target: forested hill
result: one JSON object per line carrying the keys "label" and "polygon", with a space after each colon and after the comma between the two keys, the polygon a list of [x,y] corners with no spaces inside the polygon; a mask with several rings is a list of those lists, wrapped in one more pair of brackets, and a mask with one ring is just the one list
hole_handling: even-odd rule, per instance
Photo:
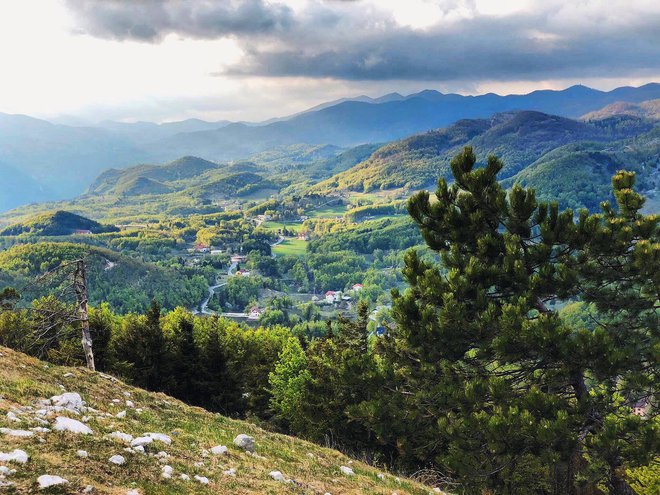
{"label": "forested hill", "polygon": [[[449,127],[413,136],[384,146],[375,152],[366,160],[346,171],[338,174],[312,188],[314,192],[326,193],[339,190],[368,191],[397,188],[418,189],[433,186],[438,177],[449,177],[449,161],[465,145],[472,146],[480,160],[485,160],[488,154],[495,154],[501,158],[505,165],[500,177],[504,179],[514,176],[555,149],[559,155],[570,152],[570,148],[562,148],[572,143],[604,143],[601,147],[617,155],[617,162],[627,166],[626,160],[648,163],[653,162],[656,123],[633,116],[616,116],[592,122],[583,122],[538,112],[522,111],[496,114],[489,119],[463,120]],[[636,147],[634,156],[627,140],[638,136],[646,145]],[[553,187],[558,187],[565,179],[560,172],[553,176]],[[550,191],[548,182],[538,183],[539,191]],[[642,176],[653,168],[639,168]],[[568,182],[564,184],[566,191],[574,186]]]}
{"label": "forested hill", "polygon": [[117,228],[111,225],[105,225],[85,217],[66,211],[59,210],[57,211],[37,215],[25,221],[14,224],[0,230],[0,236],[34,235],[41,236],[62,236],[74,234],[79,231],[93,233],[118,232]]}

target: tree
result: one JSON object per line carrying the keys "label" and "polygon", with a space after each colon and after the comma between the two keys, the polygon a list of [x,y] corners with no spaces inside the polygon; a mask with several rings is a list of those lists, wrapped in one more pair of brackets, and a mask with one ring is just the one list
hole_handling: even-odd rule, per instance
{"label": "tree", "polygon": [[[395,324],[385,349],[395,372],[394,397],[385,398],[379,405],[393,417],[397,408],[407,411],[406,422],[395,423],[389,430],[376,426],[382,441],[398,443],[402,459],[412,464],[433,464],[460,482],[470,494],[489,488],[499,493],[577,493],[578,485],[592,489],[602,482],[612,494],[633,493],[622,476],[624,467],[642,464],[658,453],[658,429],[653,419],[633,416],[630,405],[641,397],[653,400],[658,379],[658,310],[660,245],[658,241],[658,215],[640,215],[643,198],[633,191],[634,175],[621,171],[612,179],[618,210],[604,202],[602,214],[559,212],[557,204],[538,203],[534,192],[516,185],[507,193],[496,181],[503,162],[491,156],[484,167],[475,168],[476,158],[471,148],[466,148],[450,162],[455,182],[439,181],[434,202],[424,190],[410,198],[408,208],[429,247],[441,254],[441,265],[421,260],[414,250],[406,255],[404,273],[410,287],[405,293],[393,292]],[[600,312],[596,330],[568,324],[559,317],[555,304],[575,298],[596,304]]]}

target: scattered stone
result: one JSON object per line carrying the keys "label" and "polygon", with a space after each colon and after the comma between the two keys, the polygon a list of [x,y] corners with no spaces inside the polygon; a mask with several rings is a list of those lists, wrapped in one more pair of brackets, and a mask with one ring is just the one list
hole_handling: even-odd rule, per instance
{"label": "scattered stone", "polygon": [[111,432],[113,433],[108,434],[108,437],[114,438],[124,442],[127,443],[131,443],[133,440],[133,436],[129,434],[118,431]]}
{"label": "scattered stone", "polygon": [[163,459],[166,459],[170,457],[170,456],[171,455],[164,451],[159,451],[156,455],[155,453],[155,457]]}
{"label": "scattered stone", "polygon": [[63,375],[64,378],[70,378],[76,376],[73,373],[69,372],[68,372]]}
{"label": "scattered stone", "polygon": [[8,412],[7,412],[6,416],[9,421],[17,422],[21,422],[22,421],[21,419],[17,417],[15,413],[11,411],[10,411]]}
{"label": "scattered stone", "polygon": [[203,476],[195,475],[194,478],[196,480],[200,483],[203,484],[209,484],[209,479]]}
{"label": "scattered stone", "polygon": [[77,450],[76,454],[77,454],[78,457],[83,458],[88,458],[89,455],[87,451],[83,450]]}
{"label": "scattered stone", "polygon": [[11,469],[5,466],[0,466],[0,477],[13,475],[14,473],[15,475],[16,471],[15,469]]}
{"label": "scattered stone", "polygon": [[111,463],[119,466],[125,464],[126,461],[124,457],[120,455],[112,455],[114,456],[110,457],[108,461]]}
{"label": "scattered stone", "polygon": [[132,448],[132,449],[135,453],[144,454],[145,454],[145,449],[143,446],[139,445],[137,446]]}
{"label": "scattered stone", "polygon": [[147,445],[153,442],[153,437],[144,436],[142,437],[138,437],[134,439],[130,442],[132,447],[141,446]]}
{"label": "scattered stone", "polygon": [[126,407],[133,408],[135,407],[134,402],[130,400],[126,400],[125,405],[126,403]]}
{"label": "scattered stone", "polygon": [[210,452],[215,455],[225,455],[229,452],[227,447],[222,445],[217,445],[219,446],[215,446],[210,449]]}
{"label": "scattered stone", "polygon": [[166,479],[170,479],[172,476],[174,471],[172,467],[168,465],[166,465],[162,467],[162,471],[161,476]]}
{"label": "scattered stone", "polygon": [[229,476],[235,477],[236,475],[236,469],[232,468],[229,469],[224,471],[223,470],[223,474]]}
{"label": "scattered stone", "polygon": [[382,473],[378,473],[377,476],[379,479],[383,480],[385,479],[385,475]]}
{"label": "scattered stone", "polygon": [[41,427],[32,427],[34,428],[30,428],[30,430],[36,433],[47,433],[51,431],[49,428]]}
{"label": "scattered stone", "polygon": [[253,451],[255,445],[254,438],[245,434],[239,434],[234,440],[234,445],[244,450],[249,451]]}
{"label": "scattered stone", "polygon": [[94,432],[86,425],[80,421],[65,417],[61,416],[58,416],[53,427],[54,430],[59,431],[65,431],[77,434],[81,434],[88,435]]}
{"label": "scattered stone", "polygon": [[82,492],[88,494],[86,493],[91,493],[95,490],[94,489],[92,485],[86,485]]}
{"label": "scattered stone", "polygon": [[37,480],[40,489],[42,489],[53,486],[58,485],[67,484],[69,481],[59,476],[49,475],[42,475],[37,478]]}
{"label": "scattered stone", "polygon": [[124,410],[116,414],[116,418],[122,419],[126,417],[127,412]]}
{"label": "scattered stone", "polygon": [[55,406],[77,413],[82,412],[85,408],[85,403],[82,399],[78,393],[67,392],[69,393],[64,393],[58,396],[54,396],[50,398],[50,402]]}
{"label": "scattered stone", "polygon": [[132,489],[128,491],[127,491],[126,495],[141,495],[141,493],[139,489]]}
{"label": "scattered stone", "polygon": [[5,428],[0,428],[0,433],[1,433],[8,436],[19,437],[30,437],[34,435],[34,432],[27,430],[20,430]]}
{"label": "scattered stone", "polygon": [[160,433],[145,433],[144,435],[153,439],[153,440],[162,442],[166,444],[166,445],[170,445],[172,442],[171,438],[168,435]]}
{"label": "scattered stone", "polygon": [[352,476],[355,474],[353,470],[349,467],[345,466],[341,466],[340,469],[341,473],[348,476]]}
{"label": "scattered stone", "polygon": [[286,479],[283,474],[279,471],[273,471],[269,473],[269,476],[274,480],[280,482],[286,482]]}

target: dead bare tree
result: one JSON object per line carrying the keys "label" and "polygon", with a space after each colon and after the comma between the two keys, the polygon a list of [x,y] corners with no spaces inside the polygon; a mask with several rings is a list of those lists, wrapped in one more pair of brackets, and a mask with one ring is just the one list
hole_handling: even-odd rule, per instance
{"label": "dead bare tree", "polygon": [[95,371],[95,364],[93,350],[93,342],[90,330],[88,310],[88,289],[85,260],[81,259],[64,262],[36,279],[32,285],[44,285],[56,279],[59,293],[55,298],[62,302],[72,295],[75,295],[75,305],[63,304],[53,309],[41,307],[37,310],[41,322],[33,338],[34,344],[42,348],[41,352],[49,346],[51,341],[60,339],[60,332],[52,332],[57,329],[80,321],[82,338],[81,342],[88,369]]}
{"label": "dead bare tree", "polygon": [[92,345],[92,339],[90,331],[87,304],[88,306],[88,295],[85,263],[82,259],[76,261],[76,267],[74,273],[74,279],[73,284],[76,295],[77,305],[79,317],[81,323],[82,337],[82,345],[85,356],[88,369],[95,371],[94,355]]}

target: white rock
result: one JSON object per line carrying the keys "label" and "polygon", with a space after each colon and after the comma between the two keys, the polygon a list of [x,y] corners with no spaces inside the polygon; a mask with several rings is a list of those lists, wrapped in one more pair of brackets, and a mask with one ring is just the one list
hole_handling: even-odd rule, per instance
{"label": "white rock", "polygon": [[30,430],[35,432],[36,433],[47,433],[51,431],[49,428],[41,427],[32,427],[34,428],[30,428]]}
{"label": "white rock", "polygon": [[229,476],[235,477],[236,475],[236,469],[232,468],[229,469],[224,471],[223,470],[223,474]]}
{"label": "white rock", "polygon": [[68,372],[63,375],[64,378],[70,378],[76,376],[73,373],[69,372]]}
{"label": "white rock", "polygon": [[180,479],[184,481],[188,481],[190,480],[190,476],[184,473],[181,473],[179,476]]}
{"label": "white rock", "polygon": [[155,456],[158,458],[166,459],[170,457],[170,456],[171,455],[164,451],[159,451]]}
{"label": "white rock", "polygon": [[87,458],[89,455],[87,451],[83,450],[77,450],[76,454],[77,454],[78,457],[83,458]]}
{"label": "white rock", "polygon": [[121,400],[119,399],[114,399],[113,398],[112,403],[117,404],[121,402]]}
{"label": "white rock", "polygon": [[34,435],[34,432],[27,430],[18,430],[6,428],[0,428],[0,433],[1,433],[8,436],[19,437],[30,437]]}
{"label": "white rock", "polygon": [[61,416],[58,416],[53,427],[54,430],[59,431],[65,431],[77,434],[82,434],[86,435],[94,433],[89,427],[80,421],[65,417]]}
{"label": "white rock", "polygon": [[146,436],[142,436],[144,437],[138,437],[132,440],[131,442],[131,446],[133,447],[138,446],[142,446],[147,445],[153,442],[153,438]]}
{"label": "white rock", "polygon": [[145,454],[145,450],[144,446],[139,445],[132,448],[132,449],[135,453],[144,454]]}
{"label": "white rock", "polygon": [[195,475],[194,477],[199,483],[204,484],[209,484],[209,479],[203,476]]}
{"label": "white rock", "polygon": [[17,417],[15,413],[11,411],[10,411],[8,412],[7,412],[6,416],[9,421],[17,422],[21,422],[22,421],[21,419]]}
{"label": "white rock", "polygon": [[245,434],[240,434],[234,438],[234,445],[244,450],[253,451],[255,445],[254,438]]}
{"label": "white rock", "polygon": [[116,417],[120,419],[121,419],[125,418],[127,413],[126,412],[125,410],[122,411],[116,414]]}
{"label": "white rock", "polygon": [[84,410],[85,403],[81,397],[78,393],[68,392],[70,393],[64,393],[60,395],[51,397],[50,400],[54,406],[60,407],[69,410],[76,412],[80,412]]}
{"label": "white rock", "polygon": [[121,465],[125,464],[126,461],[124,457],[120,455],[113,455],[113,456],[109,458],[108,462],[109,462],[116,465]]}
{"label": "white rock", "polygon": [[16,485],[12,482],[6,481],[4,481],[0,479],[0,488],[6,488],[13,487]]}
{"label": "white rock", "polygon": [[219,446],[215,446],[210,449],[210,452],[215,455],[225,455],[229,452],[227,447],[222,445],[217,445]]}
{"label": "white rock", "polygon": [[129,443],[133,441],[133,436],[129,434],[118,431],[115,431],[109,434],[108,433],[108,437],[114,438],[124,442]]}
{"label": "white rock", "polygon": [[163,466],[162,465],[162,469],[161,476],[166,479],[170,479],[172,477],[174,470],[171,466],[167,465]]}
{"label": "white rock", "polygon": [[166,445],[170,445],[172,442],[171,438],[168,435],[160,433],[145,433],[144,435],[153,439],[153,440],[162,442],[166,444]]}
{"label": "white rock", "polygon": [[92,493],[94,490],[93,486],[91,485],[86,485],[82,492],[86,494],[88,493]]}
{"label": "white rock", "polygon": [[276,481],[281,482],[286,482],[286,479],[283,474],[279,471],[273,471],[269,473],[269,476]]}
{"label": "white rock", "polygon": [[385,479],[385,475],[382,473],[378,473],[377,476],[379,479],[383,480]]}
{"label": "white rock", "polygon": [[0,466],[0,477],[5,476],[9,476],[16,473],[16,471],[15,469],[11,469],[5,466]]}
{"label": "white rock", "polygon": [[126,400],[125,405],[126,403],[126,407],[133,408],[135,407],[134,402],[130,400]]}
{"label": "white rock", "polygon": [[132,489],[128,491],[127,491],[126,495],[141,495],[141,491],[138,489]]}
{"label": "white rock", "polygon": [[43,489],[52,486],[66,484],[69,482],[67,480],[59,476],[49,475],[40,475],[37,479],[40,488]]}
{"label": "white rock", "polygon": [[350,476],[354,475],[354,474],[353,470],[349,467],[345,466],[341,466],[340,469],[340,471],[344,474],[348,476]]}
{"label": "white rock", "polygon": [[127,391],[123,392],[123,395],[126,397],[130,397],[131,395],[131,393]]}

